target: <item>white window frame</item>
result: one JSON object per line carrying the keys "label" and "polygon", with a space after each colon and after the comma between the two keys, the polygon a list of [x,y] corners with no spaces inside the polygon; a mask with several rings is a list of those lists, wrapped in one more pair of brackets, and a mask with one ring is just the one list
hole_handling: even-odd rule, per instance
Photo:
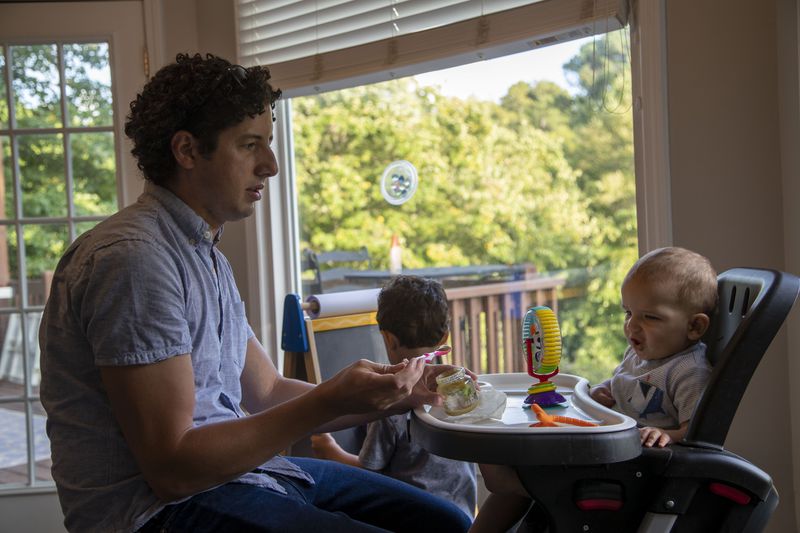
{"label": "white window frame", "polygon": [[[672,225],[670,187],[665,8],[665,0],[633,0],[630,12],[632,89],[637,217],[640,253],[659,247],[672,245]],[[259,208],[268,210],[253,229],[265,252],[254,259],[258,263],[250,268],[253,272],[266,273],[258,291],[261,296],[257,319],[264,325],[262,341],[269,351],[277,354],[276,363],[282,369],[281,330],[284,295],[300,293],[297,209],[292,152],[290,101],[279,100],[276,110],[275,150],[281,170],[277,180],[271,180],[267,202]],[[375,82],[370,76],[364,76],[363,84]],[[443,63],[442,69],[454,65]]]}

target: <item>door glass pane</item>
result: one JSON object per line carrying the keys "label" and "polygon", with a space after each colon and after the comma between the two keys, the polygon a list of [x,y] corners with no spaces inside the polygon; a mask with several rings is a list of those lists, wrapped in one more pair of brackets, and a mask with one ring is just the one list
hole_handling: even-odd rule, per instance
{"label": "door glass pane", "polygon": [[6,403],[0,404],[0,423],[4,429],[0,433],[0,485],[6,483],[28,483],[28,438],[24,403]]}
{"label": "door glass pane", "polygon": [[23,226],[23,233],[25,244],[29,305],[44,305],[48,294],[53,272],[59,260],[65,251],[69,243],[68,227],[64,224],[30,224]]}
{"label": "door glass pane", "polygon": [[65,185],[65,172],[62,134],[40,134],[35,135],[22,135],[18,137],[19,154],[20,182],[22,193],[22,208],[24,217],[42,217],[65,216],[67,212]]}
{"label": "door glass pane", "polygon": [[70,135],[74,188],[73,199],[76,215],[109,215],[117,211],[117,200],[116,167],[113,132],[95,132]]}
{"label": "door glass pane", "polygon": [[0,135],[0,173],[3,173],[0,177],[0,220],[14,217],[15,210],[14,201],[14,182],[13,177],[12,154],[10,139],[8,136]]}
{"label": "door glass pane", "polygon": [[75,224],[76,230],[76,238],[85,232],[91,229],[99,223],[99,221],[88,221],[86,222],[80,222]]}
{"label": "door glass pane", "polygon": [[4,47],[0,45],[0,129],[8,128],[8,123],[9,119],[8,114],[8,103],[7,98],[8,92],[6,84],[6,61]]}
{"label": "door glass pane", "polygon": [[15,111],[17,128],[38,128],[61,127],[63,123],[61,116],[60,103],[59,73],[57,59],[57,46],[53,45],[19,45],[11,47],[12,86],[14,93]]}
{"label": "door glass pane", "polygon": [[112,107],[111,78],[108,53],[108,45],[104,43],[92,43],[90,44],[69,44],[64,46],[64,62],[67,102],[70,125],[87,127],[94,126],[108,126],[112,124]]}
{"label": "door glass pane", "polygon": [[19,306],[21,302],[20,298],[18,260],[17,257],[17,233],[14,225],[0,225],[0,309],[5,308],[11,308]]}
{"label": "door glass pane", "polygon": [[[52,481],[51,467],[52,463],[50,451],[50,442],[47,436],[45,427],[46,419],[46,414],[40,402],[33,402],[32,410],[33,416],[35,467],[35,479],[41,481]],[[38,385],[37,390],[36,394],[38,394]]]}

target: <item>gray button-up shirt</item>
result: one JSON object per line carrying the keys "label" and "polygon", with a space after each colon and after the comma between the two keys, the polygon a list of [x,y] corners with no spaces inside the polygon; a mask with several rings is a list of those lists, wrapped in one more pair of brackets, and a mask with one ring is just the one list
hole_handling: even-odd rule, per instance
{"label": "gray button-up shirt", "polygon": [[[41,400],[48,415],[47,430],[51,443],[54,476],[68,531],[133,531],[164,507],[144,480],[111,409],[98,367],[152,363],[190,352],[195,384],[194,426],[242,417],[240,377],[244,364],[247,339],[253,335],[229,263],[219,250],[206,222],[167,189],[148,183],[137,203],[117,213],[77,239],[58,263],[40,331],[41,359]],[[267,472],[283,473],[312,482],[309,475],[278,456],[260,467]],[[267,473],[249,473],[236,480],[284,491]]]}

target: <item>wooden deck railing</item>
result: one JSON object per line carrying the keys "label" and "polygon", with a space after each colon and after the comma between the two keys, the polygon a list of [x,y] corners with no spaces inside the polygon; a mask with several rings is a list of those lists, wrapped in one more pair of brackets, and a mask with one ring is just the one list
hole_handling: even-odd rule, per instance
{"label": "wooden deck railing", "polygon": [[558,289],[566,283],[563,278],[543,276],[537,276],[528,279],[445,289],[450,307],[452,356],[443,362],[464,366],[477,373],[520,372],[525,370],[525,362],[522,355],[521,336],[521,322],[525,312],[531,305],[545,305],[558,312]]}

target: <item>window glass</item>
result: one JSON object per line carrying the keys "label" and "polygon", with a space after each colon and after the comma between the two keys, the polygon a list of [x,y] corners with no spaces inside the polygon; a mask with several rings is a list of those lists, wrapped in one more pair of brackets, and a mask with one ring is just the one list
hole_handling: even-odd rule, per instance
{"label": "window glass", "polygon": [[[497,292],[495,306],[509,318],[504,325],[490,320],[494,308],[479,298],[451,299],[451,334],[463,337],[464,362],[481,371],[522,371],[518,323],[529,304],[556,306],[564,340],[563,370],[595,380],[608,376],[624,348],[618,291],[622,276],[637,256],[637,246],[627,30],[430,74],[292,100],[293,125],[304,292],[329,292],[381,286],[400,265],[403,272],[440,278],[446,288],[470,288]],[[406,189],[403,175],[391,164],[407,160],[417,169],[416,193],[401,204],[385,199],[380,184]],[[306,259],[335,251],[356,251],[365,245],[370,260],[342,265]],[[544,284],[546,289],[516,290],[519,281]],[[561,58],[554,71],[547,66],[553,57]]]}
{"label": "window glass", "polygon": [[[13,308],[20,305],[20,295],[17,252],[17,233],[14,225],[0,225],[0,309],[7,308]],[[7,319],[7,314],[2,316]]]}
{"label": "window glass", "polygon": [[11,47],[12,86],[14,94],[16,125],[20,128],[38,128],[61,127],[63,123],[61,116],[60,101],[60,79],[57,58],[57,46],[53,44],[43,45],[19,45]]}
{"label": "window glass", "polygon": [[[53,271],[72,239],[117,210],[117,178],[109,51],[109,43],[74,43],[6,45],[0,71],[8,60],[11,70],[11,88],[1,84],[0,127],[8,129],[0,138],[0,308],[0,426],[0,485],[51,485],[49,445],[44,429],[45,414],[38,400],[40,378],[38,332],[43,308],[51,286]],[[6,102],[13,102],[16,121],[11,126]],[[10,425],[22,423],[22,431],[6,432],[6,417]],[[66,119],[62,119],[62,93],[65,97]],[[63,60],[63,79],[59,74],[59,57]],[[16,200],[20,200],[21,213],[16,212]],[[17,190],[21,191],[21,198],[14,198]]]}
{"label": "window glass", "polygon": [[112,124],[112,113],[111,78],[108,51],[108,45],[104,43],[91,43],[89,44],[69,44],[64,46],[64,66],[69,119],[71,126],[107,126]]}
{"label": "window glass", "polygon": [[2,177],[0,177],[0,198],[3,198],[0,202],[0,220],[14,217],[15,208],[14,203],[14,187],[11,144],[9,136],[4,135],[0,135],[0,173],[2,173]]}
{"label": "window glass", "polygon": [[22,196],[22,211],[24,217],[65,216],[67,212],[65,185],[65,173],[63,139],[63,134],[42,134],[20,135],[18,139],[20,178],[20,184]]}
{"label": "window glass", "polygon": [[73,180],[74,184],[73,198],[75,214],[79,216],[84,215],[109,215],[117,211],[117,197],[116,166],[114,144],[114,133],[108,132],[77,133],[70,135]]}
{"label": "window glass", "polygon": [[67,224],[27,224],[23,226],[23,232],[25,247],[29,305],[44,306],[47,297],[53,270],[69,244],[69,233]]}
{"label": "window glass", "polygon": [[4,129],[8,127],[9,116],[8,115],[8,103],[7,99],[8,91],[6,85],[6,67],[5,48],[0,45],[0,129]]}

